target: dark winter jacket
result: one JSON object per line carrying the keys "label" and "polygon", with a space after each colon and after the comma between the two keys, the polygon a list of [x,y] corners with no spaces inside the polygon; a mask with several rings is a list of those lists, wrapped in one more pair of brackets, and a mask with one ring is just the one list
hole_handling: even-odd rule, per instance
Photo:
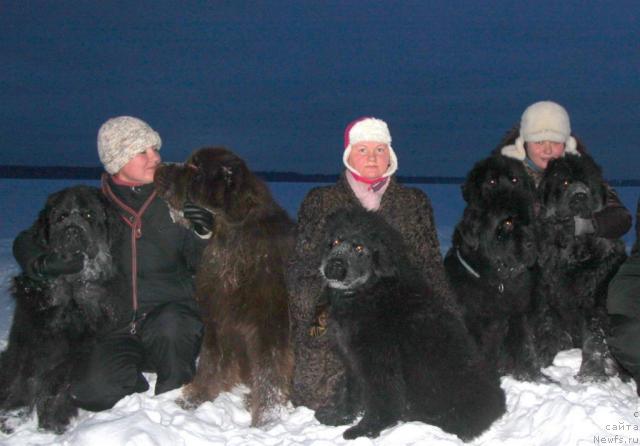
{"label": "dark winter jacket", "polygon": [[[604,208],[592,216],[595,222],[595,236],[611,239],[620,238],[629,231],[632,221],[631,215],[620,200],[616,192],[610,185],[606,184],[607,190],[606,202]],[[498,145],[492,152],[494,154],[500,154],[503,147],[513,144],[519,135],[519,125],[509,131]],[[541,173],[535,171],[524,161],[525,169],[535,181],[537,187],[541,178]],[[573,135],[577,143],[577,151],[583,155],[589,155],[585,147],[578,138]]]}
{"label": "dark winter jacket", "polygon": [[[293,340],[296,357],[292,397],[295,404],[307,406],[314,409],[331,404],[336,386],[341,386],[340,380],[344,378],[344,366],[329,346],[327,336],[311,337],[308,332],[323,282],[319,273],[321,257],[321,244],[325,219],[338,209],[362,207],[343,174],[335,185],[315,188],[310,191],[302,202],[298,215],[296,248],[288,273],[288,284],[291,298],[290,307]],[[452,308],[456,307],[444,272],[432,207],[427,196],[419,189],[403,187],[392,176],[389,185],[382,198],[378,212],[392,227],[399,231],[410,250],[408,254],[411,261],[424,273],[435,292],[443,294]]]}
{"label": "dark winter jacket", "polygon": [[[169,302],[184,302],[196,308],[193,298],[194,289],[193,278],[202,250],[206,244],[206,240],[201,240],[190,230],[174,223],[171,218],[167,204],[160,197],[154,197],[143,214],[140,236],[136,241],[136,250],[138,319],[157,306]],[[38,245],[34,237],[37,229],[33,226],[18,235],[14,242],[14,256],[24,271],[30,271],[29,266],[34,259],[45,252],[46,248]],[[115,195],[132,209],[138,210],[154,191],[154,184],[137,187],[115,185],[109,177],[108,183]],[[122,220],[122,225],[126,226],[127,236],[123,237],[123,241],[113,254],[115,260],[127,277],[129,294],[133,294],[131,270],[133,266],[131,230]],[[116,208],[125,219],[131,216],[114,203]]]}

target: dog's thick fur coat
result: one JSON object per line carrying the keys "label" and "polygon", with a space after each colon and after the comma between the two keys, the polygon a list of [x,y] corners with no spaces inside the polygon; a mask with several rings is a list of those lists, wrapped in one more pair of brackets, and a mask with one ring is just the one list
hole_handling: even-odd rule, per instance
{"label": "dog's thick fur coat", "polygon": [[535,186],[527,174],[521,162],[498,155],[490,157],[477,163],[469,173],[463,187],[463,196],[467,202],[462,219],[455,228],[452,245],[445,258],[445,269],[458,297],[467,327],[488,361],[496,366],[500,374],[511,374],[521,379],[535,379],[541,376],[530,319],[533,313],[532,301],[537,278],[537,243],[533,217],[535,193]]}
{"label": "dog's thick fur coat", "polygon": [[160,165],[156,174],[156,186],[160,194],[171,206],[177,219],[185,225],[190,224],[178,215],[187,200],[212,212],[215,220],[212,237],[204,251],[200,267],[196,276],[196,299],[202,312],[205,332],[195,379],[185,389],[185,397],[190,404],[197,404],[215,399],[221,391],[227,391],[237,384],[245,383],[252,390],[247,400],[252,417],[252,425],[260,425],[268,420],[269,410],[287,401],[293,364],[293,357],[289,343],[288,297],[284,277],[286,263],[293,248],[293,223],[282,208],[275,202],[264,183],[250,171],[242,159],[228,150],[221,148],[204,148],[194,152],[183,165]]}
{"label": "dog's thick fur coat", "polygon": [[[84,256],[84,267],[79,273],[62,275],[54,279],[36,280],[22,273],[15,278],[13,293],[16,303],[7,349],[0,355],[0,409],[4,420],[14,411],[36,409],[39,427],[61,433],[77,411],[68,392],[68,386],[73,381],[74,370],[86,360],[98,336],[126,323],[131,305],[121,277],[111,257],[111,248],[119,235],[117,228],[121,226],[114,210],[98,189],[82,186],[75,186],[50,195],[34,226],[35,241],[45,253],[54,252],[64,256],[79,254]],[[3,422],[4,431],[11,429]]]}
{"label": "dog's thick fur coat", "polygon": [[343,434],[346,439],[364,436],[375,437],[384,429],[401,420],[423,421],[437,426],[466,440],[473,438],[488,428],[505,410],[505,396],[499,385],[497,374],[482,360],[459,317],[448,309],[444,297],[433,292],[421,273],[409,262],[401,235],[376,214],[361,210],[339,211],[327,220],[326,240],[321,269],[326,285],[319,304],[321,311],[328,311],[327,333],[348,367],[348,376],[353,385],[343,387],[337,398],[352,401],[351,405],[337,403],[330,406],[343,408],[341,413],[324,414],[350,423],[362,408],[365,413],[361,421]]}
{"label": "dog's thick fur coat", "polygon": [[540,256],[541,277],[537,292],[536,342],[543,365],[548,365],[559,351],[570,348],[582,348],[583,361],[578,376],[583,379],[601,380],[615,372],[605,340],[608,330],[606,299],[608,283],[626,257],[624,242],[619,239],[609,239],[589,234],[574,236],[574,216],[589,218],[604,207],[606,196],[606,189],[599,166],[587,155],[566,155],[561,158],[550,161],[539,186],[540,199],[542,204],[540,220]]}

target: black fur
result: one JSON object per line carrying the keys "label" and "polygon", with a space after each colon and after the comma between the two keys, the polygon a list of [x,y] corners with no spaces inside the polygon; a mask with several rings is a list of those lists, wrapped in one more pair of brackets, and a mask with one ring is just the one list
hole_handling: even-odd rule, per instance
{"label": "black fur", "polygon": [[500,374],[513,374],[516,378],[529,380],[541,377],[540,365],[536,355],[532,327],[529,319],[532,313],[532,298],[537,274],[535,233],[533,227],[522,214],[520,203],[497,202],[485,209],[467,208],[453,235],[453,244],[445,258],[445,268],[458,297],[467,327],[488,361],[496,366]]}
{"label": "black fur", "polygon": [[565,349],[577,347],[582,348],[582,363],[578,376],[582,379],[603,379],[614,372],[605,340],[608,330],[606,307],[606,296],[608,283],[626,257],[624,241],[607,239],[590,234],[574,236],[574,216],[589,217],[604,207],[606,192],[600,169],[588,155],[568,155],[550,162],[539,186],[541,204],[540,229],[540,254],[541,278],[537,292],[536,341],[543,364],[550,364],[557,352]]}
{"label": "black fur", "polygon": [[10,430],[7,418],[18,412],[26,415],[35,407],[38,417],[39,427],[61,433],[77,411],[67,391],[75,366],[84,361],[97,335],[123,322],[130,306],[127,293],[121,289],[123,283],[112,261],[110,250],[112,243],[118,235],[115,228],[122,225],[109,204],[98,189],[78,185],[50,195],[36,223],[36,242],[46,250],[68,255],[79,252],[85,256],[84,269],[79,273],[59,277],[53,280],[34,280],[22,273],[14,279],[15,312],[9,335],[8,347],[0,356],[0,427],[6,431]]}
{"label": "black fur", "polygon": [[452,245],[444,260],[448,277],[457,294],[467,327],[488,361],[495,366],[501,374],[511,374],[520,379],[536,379],[541,377],[540,366],[537,358],[530,318],[532,313],[532,299],[537,277],[536,259],[537,255],[536,236],[533,223],[534,187],[521,162],[501,156],[493,156],[477,163],[468,175],[463,187],[463,194],[468,204],[454,232]]}
{"label": "black fur", "polygon": [[515,200],[524,199],[531,204],[535,196],[535,185],[520,161],[500,155],[494,155],[477,162],[468,174],[462,187],[462,195],[468,205],[481,208],[488,205],[492,205],[496,200],[496,195],[500,195],[502,199],[513,196]]}
{"label": "black fur", "polygon": [[325,414],[317,418],[330,417],[348,422],[356,417],[358,408],[365,409],[362,420],[343,434],[348,439],[363,436],[376,437],[384,429],[401,420],[425,421],[468,440],[482,433],[505,412],[505,396],[499,385],[497,374],[482,361],[460,319],[446,308],[443,297],[433,293],[420,272],[415,270],[409,262],[401,236],[376,214],[361,210],[339,211],[328,219],[326,245],[321,268],[326,284],[320,304],[329,308],[328,333],[348,367],[349,381],[361,392],[342,398],[353,401],[352,405],[336,404],[332,406],[346,409],[343,413]]}

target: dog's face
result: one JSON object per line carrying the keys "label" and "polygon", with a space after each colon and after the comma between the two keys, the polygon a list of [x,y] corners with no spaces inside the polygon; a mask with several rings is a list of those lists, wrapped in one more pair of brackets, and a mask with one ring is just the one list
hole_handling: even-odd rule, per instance
{"label": "dog's face", "polygon": [[351,211],[340,211],[327,218],[325,245],[321,263],[320,271],[326,283],[330,288],[348,291],[354,290],[366,284],[371,284],[382,278],[395,276],[397,272],[396,265],[392,261],[399,255],[395,252],[401,249],[401,237],[378,216],[370,212],[358,210]]}
{"label": "dog's face", "polygon": [[107,264],[111,264],[110,257],[110,244],[115,228],[117,216],[106,199],[98,189],[84,186],[78,186],[68,188],[53,194],[49,197],[45,206],[38,219],[38,235],[41,244],[51,251],[70,257],[81,253],[85,258],[85,267],[82,274],[88,275],[103,274]]}
{"label": "dog's face", "polygon": [[463,198],[469,205],[484,206],[495,200],[496,195],[510,195],[527,200],[534,196],[535,186],[533,181],[526,172],[522,162],[500,155],[496,155],[482,160],[475,165],[469,173],[462,187]]}
{"label": "dog's face", "polygon": [[539,190],[543,217],[563,219],[578,216],[585,218],[591,218],[593,212],[597,212],[605,206],[606,190],[600,169],[594,161],[586,155],[580,156],[567,154],[563,157],[550,161],[539,186]]}
{"label": "dog's face", "polygon": [[478,269],[481,275],[493,274],[503,281],[514,279],[535,264],[537,253],[535,233],[529,217],[529,213],[525,205],[503,206],[498,201],[495,205],[481,210],[474,208],[466,208],[462,221],[456,228],[454,235],[454,246],[462,252],[465,257],[474,259],[474,268]]}
{"label": "dog's face", "polygon": [[174,210],[181,211],[187,201],[207,209],[218,216],[222,215],[228,219],[235,220],[241,219],[256,202],[254,185],[255,179],[243,160],[230,151],[223,148],[204,148],[195,151],[183,164],[161,164],[156,171],[154,180],[156,189],[161,197],[167,201]]}

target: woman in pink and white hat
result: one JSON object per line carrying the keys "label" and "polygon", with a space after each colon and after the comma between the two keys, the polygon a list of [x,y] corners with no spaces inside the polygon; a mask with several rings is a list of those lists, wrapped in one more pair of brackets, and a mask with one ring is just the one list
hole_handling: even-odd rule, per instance
{"label": "woman in pink and white hat", "polygon": [[313,188],[304,199],[298,213],[298,234],[296,249],[289,273],[294,351],[296,356],[292,395],[294,405],[303,405],[316,410],[316,416],[322,423],[333,424],[342,421],[334,418],[341,411],[335,407],[336,393],[345,391],[345,367],[330,347],[327,336],[311,337],[308,331],[322,287],[319,251],[323,236],[322,231],[327,216],[340,209],[364,208],[379,214],[393,227],[399,231],[410,250],[409,257],[427,276],[435,291],[451,297],[445,277],[433,213],[429,199],[423,191],[401,185],[395,178],[398,162],[387,123],[374,117],[362,117],[350,123],[345,129],[343,160],[345,169],[335,185]]}

